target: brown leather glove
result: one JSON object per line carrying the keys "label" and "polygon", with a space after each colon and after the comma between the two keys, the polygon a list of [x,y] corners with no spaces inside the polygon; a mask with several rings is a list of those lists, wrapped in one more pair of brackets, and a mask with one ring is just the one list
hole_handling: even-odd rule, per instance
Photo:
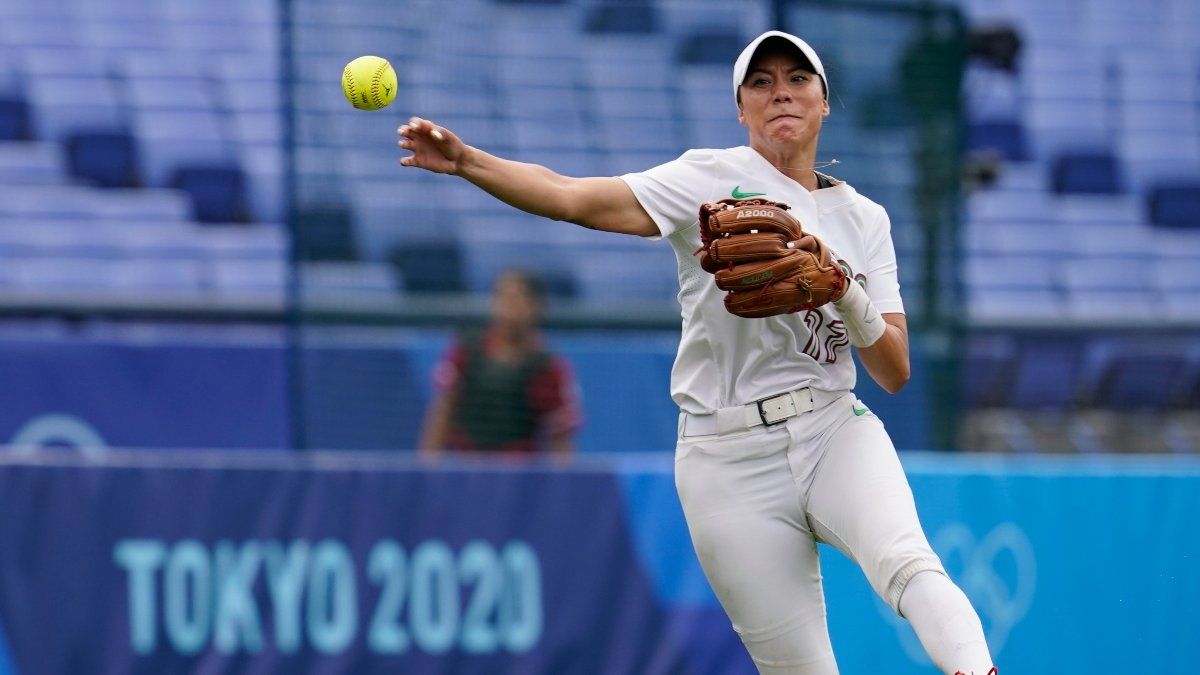
{"label": "brown leather glove", "polygon": [[762,199],[724,199],[700,206],[701,267],[714,275],[717,287],[730,292],[725,296],[725,307],[733,314],[748,318],[760,318],[815,308],[837,299],[845,292],[847,280],[843,269],[834,260],[828,248],[814,235],[804,233],[800,222],[788,212],[789,205]]}

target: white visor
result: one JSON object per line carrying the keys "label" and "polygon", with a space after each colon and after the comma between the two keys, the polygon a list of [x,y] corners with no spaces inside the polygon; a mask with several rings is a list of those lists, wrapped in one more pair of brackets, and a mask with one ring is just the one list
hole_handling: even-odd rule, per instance
{"label": "white visor", "polygon": [[804,41],[798,37],[784,32],[771,30],[756,37],[741,53],[735,62],[733,72],[733,88],[736,105],[738,94],[738,90],[745,78],[750,64],[756,51],[763,41],[769,38],[776,37],[784,39],[791,43],[805,56],[822,80],[824,87],[824,95],[828,101],[829,86],[822,63],[814,50]]}

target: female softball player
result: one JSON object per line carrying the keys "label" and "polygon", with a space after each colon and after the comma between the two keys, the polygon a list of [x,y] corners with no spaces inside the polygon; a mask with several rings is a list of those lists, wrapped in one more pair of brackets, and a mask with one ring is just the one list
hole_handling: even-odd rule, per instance
{"label": "female softball player", "polygon": [[[504,160],[464,144],[450,131],[418,117],[399,128],[399,147],[413,152],[401,164],[464,178],[509,204],[533,214],[610,232],[665,238],[677,252],[683,327],[671,384],[672,397],[681,409],[676,450],[676,483],[693,543],[707,578],[760,672],[774,674],[825,674],[838,672],[828,632],[816,542],[832,544],[860,565],[877,594],[911,623],[930,657],[945,674],[995,675],[979,618],[962,591],[950,580],[922,531],[906,477],[884,425],[851,393],[857,375],[849,350],[853,343],[868,373],[889,392],[899,391],[909,379],[908,338],[886,210],[844,183],[815,171],[814,164],[823,118],[829,114],[828,85],[820,59],[807,43],[792,35],[772,30],[753,40],[734,63],[733,86],[739,121],[748,129],[749,145],[726,149],[695,149],[664,165],[619,177],[566,178],[544,167]],[[806,312],[744,319],[725,310],[722,292],[694,255],[700,245],[698,206],[728,198],[758,197],[789,204],[807,234],[815,235],[852,270],[846,289],[836,301]]]}

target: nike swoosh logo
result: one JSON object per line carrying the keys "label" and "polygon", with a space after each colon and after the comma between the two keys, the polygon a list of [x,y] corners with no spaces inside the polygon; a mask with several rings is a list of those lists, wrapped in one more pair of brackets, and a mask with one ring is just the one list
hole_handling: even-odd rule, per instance
{"label": "nike swoosh logo", "polygon": [[740,184],[731,191],[731,196],[736,199],[742,199],[765,195],[765,193],[753,192],[744,192],[740,191]]}
{"label": "nike swoosh logo", "polygon": [[852,406],[854,414],[857,416],[861,416],[869,412],[870,412],[869,408],[864,407],[860,408],[856,404]]}

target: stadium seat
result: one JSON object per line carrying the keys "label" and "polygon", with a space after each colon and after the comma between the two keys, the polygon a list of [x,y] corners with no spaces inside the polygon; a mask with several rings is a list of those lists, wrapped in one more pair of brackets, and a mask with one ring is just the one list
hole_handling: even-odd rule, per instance
{"label": "stadium seat", "polygon": [[967,151],[979,151],[995,153],[1002,159],[1010,161],[1024,161],[1027,157],[1023,129],[1019,123],[1011,121],[991,121],[972,123],[968,130]]}
{"label": "stadium seat", "polygon": [[679,62],[685,64],[728,64],[733,62],[745,46],[746,42],[740,34],[732,33],[725,31],[705,31],[682,37],[679,43],[676,57]]}
{"label": "stadium seat", "polygon": [[647,0],[614,0],[597,2],[590,7],[584,21],[584,30],[594,33],[628,33],[633,34],[657,32],[659,19],[654,3]]}
{"label": "stadium seat", "polygon": [[30,138],[30,129],[28,104],[22,99],[0,94],[0,141],[21,140],[26,140]]}
{"label": "stadium seat", "polygon": [[66,139],[65,146],[70,172],[74,176],[102,187],[133,187],[139,185],[141,181],[138,170],[137,148],[133,137],[127,132],[112,131],[108,132],[78,132],[70,134]]}
{"label": "stadium seat", "polygon": [[406,290],[413,293],[430,293],[461,292],[466,290],[463,279],[463,256],[456,242],[444,242],[419,242],[403,243],[393,248],[389,258],[396,268]]}
{"label": "stadium seat", "polygon": [[1082,358],[1078,344],[1072,339],[1055,339],[1044,337],[1032,337],[1020,343],[1008,399],[1006,406],[1021,409],[1065,409],[1073,407],[1078,401],[1079,376]]}
{"label": "stadium seat", "polygon": [[963,392],[963,402],[970,407],[989,407],[1001,405],[1007,400],[1007,390],[1015,364],[1016,346],[1015,339],[1007,335],[969,335],[965,342],[965,351],[961,374],[961,384]]}
{"label": "stadium seat", "polygon": [[1159,338],[1140,339],[1131,337],[1100,340],[1089,346],[1085,361],[1085,377],[1095,380],[1086,385],[1089,389],[1087,403],[1120,410],[1139,409],[1164,409],[1181,402],[1187,372],[1186,353],[1180,344]]}
{"label": "stadium seat", "polygon": [[1052,170],[1052,189],[1058,194],[1114,194],[1122,191],[1116,158],[1108,154],[1093,153],[1085,154],[1065,154],[1055,160]]}
{"label": "stadium seat", "polygon": [[1159,227],[1185,229],[1200,229],[1200,183],[1194,184],[1182,184],[1161,186],[1152,190],[1148,198],[1151,223]]}
{"label": "stadium seat", "polygon": [[175,173],[170,182],[171,187],[182,190],[191,196],[195,218],[201,222],[246,222],[250,220],[250,214],[246,198],[246,183],[244,174],[238,166],[202,165],[183,164]]}

